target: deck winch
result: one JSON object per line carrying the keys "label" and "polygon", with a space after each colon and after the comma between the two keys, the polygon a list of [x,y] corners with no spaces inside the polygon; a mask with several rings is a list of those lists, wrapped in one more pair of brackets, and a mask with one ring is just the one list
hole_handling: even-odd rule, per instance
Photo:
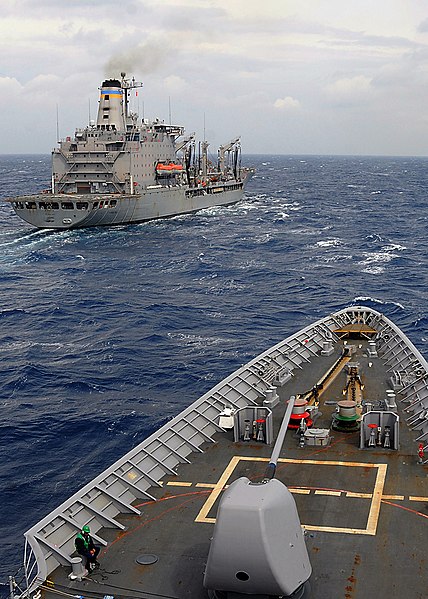
{"label": "deck winch", "polygon": [[357,412],[356,407],[357,405],[355,401],[349,400],[344,400],[337,403],[338,411],[333,414],[332,425],[333,429],[343,432],[353,432],[359,429],[359,422],[360,416]]}
{"label": "deck winch", "polygon": [[292,412],[290,416],[290,421],[287,428],[296,430],[302,428],[302,421],[303,419],[305,429],[312,426],[313,422],[310,411],[307,410],[308,401],[297,397],[294,401],[294,406]]}
{"label": "deck winch", "polygon": [[349,361],[346,365],[347,373],[346,384],[342,392],[346,399],[337,402],[337,411],[333,414],[332,421],[332,428],[342,432],[353,432],[359,429],[359,423],[361,415],[361,406],[363,398],[362,394],[364,387],[359,371],[359,363]]}

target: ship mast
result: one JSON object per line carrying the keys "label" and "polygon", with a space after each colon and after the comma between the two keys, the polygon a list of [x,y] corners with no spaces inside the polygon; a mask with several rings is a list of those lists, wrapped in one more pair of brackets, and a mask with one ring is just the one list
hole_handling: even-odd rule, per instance
{"label": "ship mast", "polygon": [[143,87],[143,83],[135,81],[134,77],[130,80],[125,78],[126,74],[125,72],[121,72],[121,86],[124,91],[125,101],[125,108],[124,112],[125,116],[125,119],[128,119],[130,115],[129,112],[129,92],[130,90]]}

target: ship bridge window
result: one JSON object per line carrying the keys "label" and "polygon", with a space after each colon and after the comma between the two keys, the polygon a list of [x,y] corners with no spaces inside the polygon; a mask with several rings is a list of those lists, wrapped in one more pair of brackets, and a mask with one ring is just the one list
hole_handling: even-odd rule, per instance
{"label": "ship bridge window", "polygon": [[19,209],[23,209],[24,207],[24,203],[22,202],[15,202],[14,205],[15,208]]}
{"label": "ship bridge window", "polygon": [[117,200],[113,200],[115,199],[111,200],[110,201],[110,207],[112,207],[116,206],[117,202]]}
{"label": "ship bridge window", "polygon": [[74,205],[73,202],[62,202],[61,204],[61,208],[65,210],[72,210],[74,209]]}
{"label": "ship bridge window", "polygon": [[28,201],[30,202],[25,202],[25,207],[28,209],[36,209],[37,207],[36,202],[32,201]]}
{"label": "ship bridge window", "polygon": [[76,202],[76,209],[79,210],[87,210],[88,208],[88,202]]}

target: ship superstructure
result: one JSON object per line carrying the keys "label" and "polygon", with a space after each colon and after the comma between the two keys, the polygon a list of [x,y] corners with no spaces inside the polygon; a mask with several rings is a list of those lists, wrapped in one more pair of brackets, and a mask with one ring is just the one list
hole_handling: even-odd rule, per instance
{"label": "ship superstructure", "polygon": [[107,79],[101,85],[97,119],[84,128],[76,130],[74,137],[66,137],[52,153],[52,174],[51,189],[36,195],[9,198],[16,213],[26,221],[40,228],[67,228],[130,223],[187,213],[211,206],[231,204],[239,200],[252,171],[241,167],[241,149],[239,137],[220,147],[216,165],[208,157],[208,142],[202,141],[197,148],[194,134],[185,137],[183,126],[167,124],[159,119],[152,120],[142,119],[130,109],[130,92],[143,84],[127,78],[123,72],[120,79]]}

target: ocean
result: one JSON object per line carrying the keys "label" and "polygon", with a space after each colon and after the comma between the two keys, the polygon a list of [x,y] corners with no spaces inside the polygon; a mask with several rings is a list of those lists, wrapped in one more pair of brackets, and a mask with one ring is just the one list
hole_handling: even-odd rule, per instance
{"label": "ocean", "polygon": [[[0,412],[0,524],[1,530],[0,591],[7,593],[8,575],[16,573],[22,562],[24,532],[69,496],[240,365],[311,321],[352,303],[378,308],[399,325],[423,354],[428,355],[428,311],[427,214],[428,158],[395,157],[283,156],[244,156],[244,163],[257,169],[242,201],[234,206],[202,210],[195,214],[136,225],[54,232],[37,230],[18,219],[8,204],[0,202],[0,349],[1,355]],[[50,156],[0,156],[0,199],[50,187]]]}

